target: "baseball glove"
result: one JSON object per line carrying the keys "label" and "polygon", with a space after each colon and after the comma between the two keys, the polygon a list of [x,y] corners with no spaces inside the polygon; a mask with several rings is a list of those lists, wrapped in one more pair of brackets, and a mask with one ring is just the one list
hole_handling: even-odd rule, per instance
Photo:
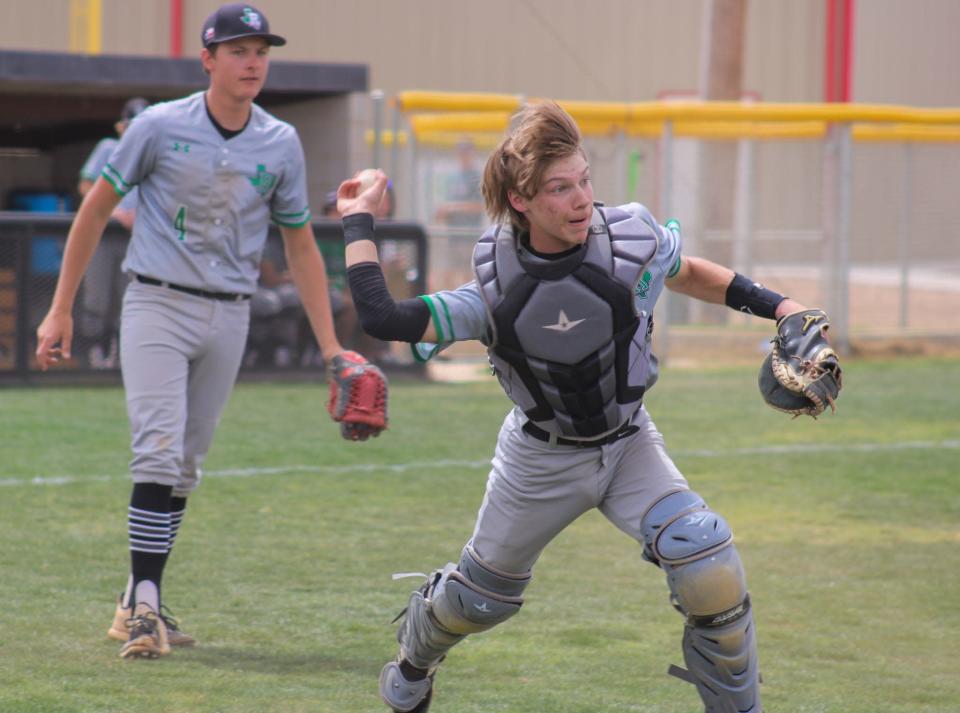
{"label": "baseball glove", "polygon": [[341,424],[341,435],[349,440],[366,440],[372,436],[377,437],[387,426],[387,381],[381,370],[355,351],[344,351],[332,359],[328,370],[330,390],[328,411],[333,419]]}
{"label": "baseball glove", "polygon": [[802,415],[819,416],[828,406],[835,412],[835,402],[841,388],[841,370],[838,357],[824,335],[829,327],[827,315],[820,309],[798,311],[783,317],[777,322],[777,335],[772,341],[773,347],[761,366],[759,377],[759,387],[765,402],[773,408],[797,416]]}

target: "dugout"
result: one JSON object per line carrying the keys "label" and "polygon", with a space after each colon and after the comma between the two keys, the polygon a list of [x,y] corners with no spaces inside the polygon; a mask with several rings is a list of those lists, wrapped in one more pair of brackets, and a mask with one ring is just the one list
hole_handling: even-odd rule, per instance
{"label": "dugout", "polygon": [[[114,125],[127,98],[141,96],[152,102],[182,97],[208,86],[198,59],[18,51],[0,51],[0,304],[0,381],[47,378],[33,368],[34,331],[49,303],[59,267],[60,252],[78,200],[79,170],[98,140],[115,135]],[[308,188],[313,215],[319,216],[327,193],[365,161],[368,150],[363,139],[368,120],[368,67],[363,64],[273,61],[266,85],[256,103],[296,127],[303,143],[308,169]],[[425,241],[420,227],[398,223],[377,231],[397,259],[398,297],[421,292],[426,256]],[[340,245],[339,225],[320,220],[314,223],[321,246]],[[75,358],[71,369],[58,370],[60,378],[84,378],[91,365]],[[104,243],[118,243],[126,238],[121,226],[111,223],[104,235]],[[75,356],[83,350],[82,343],[74,347]]]}
{"label": "dugout", "polygon": [[[152,102],[182,97],[207,86],[207,80],[198,59],[11,51],[0,52],[0,209],[11,209],[11,192],[26,191],[57,194],[76,206],[78,174],[84,160],[99,139],[115,135],[114,125],[127,98],[140,95]],[[318,213],[326,192],[355,170],[362,145],[369,69],[364,64],[272,61],[266,86],[256,102],[278,117],[297,126],[306,154],[311,204]]]}
{"label": "dugout", "polygon": [[[0,212],[0,383],[83,383],[96,382],[119,383],[118,364],[94,364],[88,358],[89,339],[82,327],[88,302],[84,298],[89,272],[81,284],[73,312],[74,324],[73,359],[45,373],[37,368],[33,354],[36,347],[35,330],[49,306],[57,274],[41,269],[35,244],[40,240],[64,241],[73,218],[73,213],[48,214]],[[400,221],[382,220],[377,225],[376,240],[391,293],[399,300],[425,294],[428,253],[426,233],[421,225]],[[286,375],[295,378],[323,378],[322,356],[306,350],[290,363],[280,364],[261,358],[270,345],[264,326],[276,318],[259,319],[252,313],[247,350],[241,372],[241,379],[276,378]],[[363,336],[341,333],[338,323],[338,335],[345,347],[359,349],[377,363],[395,373],[423,374],[423,364],[416,361],[407,344],[381,344],[382,350],[370,341],[352,341]],[[313,221],[313,229],[325,258],[332,287],[345,293],[342,229],[339,222],[321,218]],[[124,229],[112,220],[104,234],[101,246],[125,241]],[[118,300],[126,285],[126,277],[117,270],[111,277],[110,293]],[[271,226],[267,250],[277,250],[281,242],[279,230]],[[114,321],[119,314],[119,302],[111,309]]]}

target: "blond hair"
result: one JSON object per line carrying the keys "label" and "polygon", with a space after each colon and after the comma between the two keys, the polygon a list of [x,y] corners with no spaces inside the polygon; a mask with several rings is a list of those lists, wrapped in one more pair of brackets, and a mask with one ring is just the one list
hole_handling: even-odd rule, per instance
{"label": "blond hair", "polygon": [[508,195],[511,190],[528,200],[538,193],[546,169],[553,161],[579,153],[583,155],[580,131],[572,117],[554,101],[525,106],[513,117],[509,133],[489,157],[484,168],[482,192],[488,214],[495,223],[508,220],[519,228],[528,227],[524,216],[512,207]]}

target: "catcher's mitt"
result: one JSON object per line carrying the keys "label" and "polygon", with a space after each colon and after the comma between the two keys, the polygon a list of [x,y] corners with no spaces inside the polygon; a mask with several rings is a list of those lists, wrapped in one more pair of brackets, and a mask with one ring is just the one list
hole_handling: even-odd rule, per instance
{"label": "catcher's mitt", "polygon": [[838,357],[825,337],[829,322],[825,313],[818,309],[798,311],[783,317],[777,323],[777,336],[772,340],[773,348],[760,367],[759,386],[765,402],[773,408],[796,416],[803,415],[818,416],[829,406],[833,411],[841,386],[841,370]]}
{"label": "catcher's mitt", "polygon": [[377,437],[387,426],[387,381],[381,370],[354,351],[344,351],[332,359],[329,368],[330,398],[328,404],[328,411],[333,419],[341,424],[341,435],[348,440],[365,440],[372,436]]}

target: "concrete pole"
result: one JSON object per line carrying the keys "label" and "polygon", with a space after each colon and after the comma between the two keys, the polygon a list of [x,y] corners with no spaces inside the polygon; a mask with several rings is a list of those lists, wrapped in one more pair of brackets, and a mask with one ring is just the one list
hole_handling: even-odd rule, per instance
{"label": "concrete pole", "polygon": [[[706,0],[702,37],[700,76],[700,96],[706,100],[740,101],[743,95],[744,43],[747,12],[747,0]],[[709,230],[731,231],[734,227],[734,213],[738,147],[735,141],[703,141],[700,156],[701,165],[699,189],[700,218],[696,221],[704,233]],[[731,264],[733,245],[709,245],[701,243],[696,248],[698,253],[724,264]],[[691,321],[702,321],[703,313],[700,303],[690,302]],[[690,236],[697,240],[704,236]]]}
{"label": "concrete pole", "polygon": [[371,167],[379,169],[383,167],[381,160],[382,153],[384,94],[383,90],[374,90],[370,93],[373,112],[374,131],[372,153],[372,163]]}

